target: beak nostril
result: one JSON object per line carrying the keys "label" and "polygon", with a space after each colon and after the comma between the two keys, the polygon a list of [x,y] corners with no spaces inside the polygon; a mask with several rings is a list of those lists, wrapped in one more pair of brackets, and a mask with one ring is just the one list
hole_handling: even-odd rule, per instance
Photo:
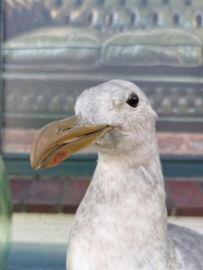
{"label": "beak nostril", "polygon": [[58,133],[60,136],[63,132],[71,130],[73,127],[70,127],[66,129],[59,129]]}
{"label": "beak nostril", "polygon": [[68,127],[70,128],[63,130],[66,131],[73,129],[75,127]]}

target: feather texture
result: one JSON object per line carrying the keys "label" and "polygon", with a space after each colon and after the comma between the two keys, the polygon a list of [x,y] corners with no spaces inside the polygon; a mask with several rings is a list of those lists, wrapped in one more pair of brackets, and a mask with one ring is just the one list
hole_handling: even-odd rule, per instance
{"label": "feather texture", "polygon": [[[87,90],[82,93],[77,100],[75,108],[76,114],[81,116],[81,123],[107,124],[113,128],[96,141],[93,146],[97,149],[99,155],[97,167],[94,173],[93,178],[76,214],[69,241],[67,257],[67,270],[180,270],[203,270],[203,237],[193,231],[173,225],[167,225],[167,214],[165,204],[165,191],[156,138],[155,126],[156,114],[151,107],[149,102],[143,92],[135,85],[127,81],[114,80]],[[139,96],[139,103],[136,108],[132,108],[126,102],[132,92]]]}

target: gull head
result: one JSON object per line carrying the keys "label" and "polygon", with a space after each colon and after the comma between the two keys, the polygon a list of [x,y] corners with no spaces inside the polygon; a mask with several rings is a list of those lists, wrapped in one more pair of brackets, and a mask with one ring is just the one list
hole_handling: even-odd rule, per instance
{"label": "gull head", "polygon": [[84,91],[77,99],[75,106],[75,116],[63,120],[52,122],[41,129],[37,134],[32,145],[30,158],[32,167],[37,170],[56,166],[69,156],[89,146],[93,146],[101,155],[119,159],[123,158],[129,160],[137,160],[140,164],[148,162],[152,155],[157,154],[157,150],[155,132],[155,124],[156,114],[152,108],[147,98],[141,90],[134,84],[127,81],[117,80],[113,80],[91,88]]}

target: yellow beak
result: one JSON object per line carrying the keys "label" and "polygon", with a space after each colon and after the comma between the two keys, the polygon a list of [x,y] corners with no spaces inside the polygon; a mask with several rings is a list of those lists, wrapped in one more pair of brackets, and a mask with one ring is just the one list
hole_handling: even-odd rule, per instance
{"label": "yellow beak", "polygon": [[90,124],[84,125],[80,125],[78,115],[70,118],[58,121],[53,122],[47,125],[40,130],[35,137],[31,148],[30,159],[31,165],[33,169],[38,170],[56,166],[68,157],[73,154],[89,146],[111,128],[105,124],[99,125]]}

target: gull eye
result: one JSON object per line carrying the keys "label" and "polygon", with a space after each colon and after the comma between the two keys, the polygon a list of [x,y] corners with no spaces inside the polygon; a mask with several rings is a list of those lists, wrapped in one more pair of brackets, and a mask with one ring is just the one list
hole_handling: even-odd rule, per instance
{"label": "gull eye", "polygon": [[135,106],[136,108],[139,102],[139,98],[136,94],[132,93],[128,99],[127,102],[128,106],[129,104],[130,106],[135,108]]}

